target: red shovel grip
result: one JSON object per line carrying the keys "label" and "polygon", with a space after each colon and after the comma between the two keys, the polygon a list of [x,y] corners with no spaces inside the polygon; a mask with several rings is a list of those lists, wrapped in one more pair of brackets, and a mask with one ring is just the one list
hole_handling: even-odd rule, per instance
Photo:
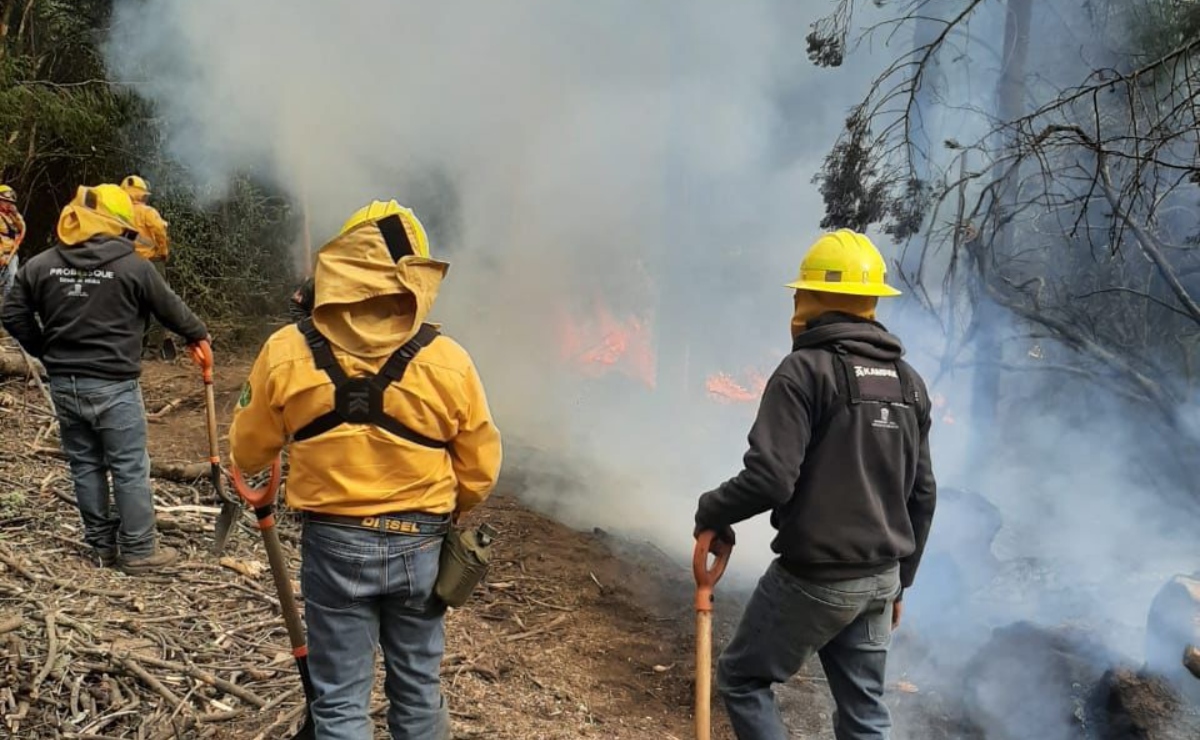
{"label": "red shovel grip", "polygon": [[[696,539],[693,557],[693,574],[697,585],[695,606],[697,611],[710,612],[713,607],[713,589],[725,571],[733,546],[717,538],[717,533],[711,530],[707,530],[700,533]],[[713,556],[712,565],[709,564],[709,555]]]}
{"label": "red shovel grip", "polygon": [[188,351],[193,361],[200,369],[205,383],[210,385],[213,381],[213,374],[214,358],[210,342],[207,340],[202,340],[188,345]]}
{"label": "red shovel grip", "polygon": [[278,456],[271,465],[270,478],[266,486],[258,488],[250,486],[245,480],[240,470],[234,465],[231,471],[233,486],[238,495],[254,509],[261,509],[274,504],[282,478],[282,469],[281,460]]}

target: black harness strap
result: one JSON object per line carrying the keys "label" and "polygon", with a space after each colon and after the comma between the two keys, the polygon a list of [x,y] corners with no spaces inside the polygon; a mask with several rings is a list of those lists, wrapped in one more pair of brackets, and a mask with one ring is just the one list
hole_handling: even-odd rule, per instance
{"label": "black harness strap", "polygon": [[317,367],[326,373],[335,387],[334,409],[316,418],[293,434],[293,441],[303,441],[315,437],[346,423],[370,424],[416,444],[436,449],[445,449],[449,446],[447,442],[428,437],[410,428],[384,411],[383,397],[387,387],[402,378],[413,358],[440,335],[431,325],[424,325],[412,339],[393,353],[376,375],[354,378],[348,377],[337,361],[327,340],[314,326],[311,318],[306,318],[297,325],[305,337]]}

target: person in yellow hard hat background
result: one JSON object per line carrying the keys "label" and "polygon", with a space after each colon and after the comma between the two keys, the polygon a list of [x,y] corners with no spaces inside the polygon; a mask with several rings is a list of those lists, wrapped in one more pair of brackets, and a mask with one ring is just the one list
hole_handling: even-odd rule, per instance
{"label": "person in yellow hard hat background", "polygon": [[834,723],[837,740],[887,739],[892,720],[883,701],[885,668],[891,633],[900,623],[903,590],[912,585],[933,518],[937,491],[928,444],[931,405],[923,380],[902,358],[903,344],[874,319],[878,298],[901,294],[886,283],[886,265],[880,253],[865,235],[844,229],[821,236],[804,257],[797,280],[786,286],[795,291],[791,326],[792,350],[767,382],[740,474],[700,498],[694,531],[715,530],[720,541],[733,544],[732,525],[767,511],[778,533],[771,546],[778,556],[759,581],[735,634],[718,661],[718,686],[738,739],[781,740],[789,736],[774,701],[773,684],[787,682],[814,654],[819,656],[836,704]]}
{"label": "person in yellow hard hat background", "polygon": [[0,185],[0,301],[11,289],[19,267],[18,252],[26,232],[25,222],[17,206],[17,195],[13,188],[7,185]]}
{"label": "person in yellow hard hat background", "polygon": [[[135,251],[137,255],[149,261],[168,284],[166,266],[169,256],[169,239],[167,229],[169,225],[155,208],[149,205],[148,201],[151,194],[150,186],[145,179],[137,175],[129,175],[122,181],[121,187],[129,196],[133,204],[133,224],[137,234],[135,241]],[[153,321],[148,316],[143,336],[143,355],[154,345],[159,345],[158,354],[165,359],[173,359],[175,355],[174,345],[168,336],[162,336],[160,340],[153,328]]]}
{"label": "person in yellow hard hat background", "polygon": [[237,467],[250,473],[266,468],[287,444],[290,448],[286,504],[304,513],[301,580],[308,634],[308,662],[315,693],[311,708],[318,738],[373,738],[369,707],[376,647],[382,648],[387,677],[388,723],[393,740],[449,738],[448,714],[438,680],[444,645],[444,606],[434,594],[442,543],[453,519],[483,502],[496,483],[501,461],[501,445],[478,372],[466,350],[426,322],[449,265],[431,258],[427,234],[414,213],[397,203],[376,201],[350,218],[338,235],[317,252],[312,315],[280,329],[266,341],[253,365],[230,430],[231,455]]}
{"label": "person in yellow hard hat background", "polygon": [[33,257],[22,266],[0,317],[4,326],[27,353],[41,360],[47,371],[64,453],[68,459],[86,541],[102,566],[117,566],[132,575],[151,574],[173,563],[177,556],[172,548],[158,546],[147,450],[147,425],[140,386],[142,317],[150,313],[193,345],[207,340],[207,329],[148,263],[134,255],[133,205],[125,192],[115,184],[79,188],[74,199],[63,209],[56,228],[60,244]]}

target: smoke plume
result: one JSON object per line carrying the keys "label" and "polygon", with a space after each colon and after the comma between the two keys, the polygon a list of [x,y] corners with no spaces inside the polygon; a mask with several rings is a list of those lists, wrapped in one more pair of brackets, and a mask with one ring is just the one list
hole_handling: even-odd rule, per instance
{"label": "smoke plume", "polygon": [[[528,497],[575,525],[614,528],[686,557],[696,496],[737,471],[754,404],[715,402],[704,389],[708,377],[722,372],[750,387],[754,372],[768,375],[788,349],[791,299],[783,288],[818,229],[823,207],[811,179],[870,77],[896,49],[858,50],[843,69],[811,67],[800,43],[821,9],[787,0],[565,3],[552,0],[326,3],[304,0],[118,2],[107,54],[113,74],[157,106],[172,156],[208,187],[246,171],[280,184],[308,209],[315,245],[330,237],[348,214],[372,198],[396,198],[414,207],[430,228],[434,252],[453,263],[433,318],[473,352],[510,451],[509,467],[530,466]],[[1187,566],[1182,551],[1130,450],[1139,449],[1139,423],[1111,398],[1091,402],[1085,424],[1066,418],[1054,404],[1028,403],[1024,434],[1005,437],[996,477],[978,481],[961,467],[970,375],[950,373],[933,390],[947,400],[935,419],[934,459],[943,481],[974,489],[998,506],[1004,522],[996,553],[1010,561],[1035,555],[1055,564],[1054,598],[1024,592],[970,609],[968,624],[937,624],[939,609],[924,611],[925,624],[960,630],[1022,615],[1050,622],[1082,614],[1135,626],[1164,575]],[[943,349],[941,330],[900,298],[879,314],[910,345],[912,363],[932,378]],[[769,528],[763,518],[740,527],[734,577],[756,576],[768,559]],[[996,69],[982,65],[962,103],[987,107]],[[930,577],[924,592],[931,603],[957,603],[967,597],[958,584]],[[1005,383],[1014,398],[1046,398],[1045,380],[1031,377]],[[943,84],[965,91],[964,65],[950,65]],[[936,520],[931,548],[954,535]]]}

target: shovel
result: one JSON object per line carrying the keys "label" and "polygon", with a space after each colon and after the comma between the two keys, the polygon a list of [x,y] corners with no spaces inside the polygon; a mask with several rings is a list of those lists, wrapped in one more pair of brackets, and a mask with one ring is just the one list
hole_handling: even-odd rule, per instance
{"label": "shovel", "polygon": [[221,510],[216,524],[213,554],[218,556],[222,553],[232,527],[237,518],[240,508],[236,500],[229,497],[225,490],[223,477],[221,472],[213,373],[214,359],[210,343],[206,339],[188,346],[193,361],[201,370],[205,391],[210,470],[210,481],[221,502]]}
{"label": "shovel", "polygon": [[311,711],[314,692],[308,668],[306,637],[291,582],[288,566],[275,526],[274,507],[281,480],[281,461],[277,458],[271,467],[269,483],[263,488],[253,488],[248,485],[236,467],[232,470],[233,485],[239,496],[253,507],[270,565],[292,651],[303,686],[306,704],[304,723],[294,736],[292,740],[315,740],[315,731]]}
{"label": "shovel", "polygon": [[[695,606],[696,611],[695,700],[695,736],[697,740],[711,740],[711,677],[713,589],[725,570],[733,546],[716,538],[716,532],[707,530],[700,533],[696,541],[693,557],[693,573],[696,583]],[[709,562],[710,554],[714,559],[710,567]]]}

